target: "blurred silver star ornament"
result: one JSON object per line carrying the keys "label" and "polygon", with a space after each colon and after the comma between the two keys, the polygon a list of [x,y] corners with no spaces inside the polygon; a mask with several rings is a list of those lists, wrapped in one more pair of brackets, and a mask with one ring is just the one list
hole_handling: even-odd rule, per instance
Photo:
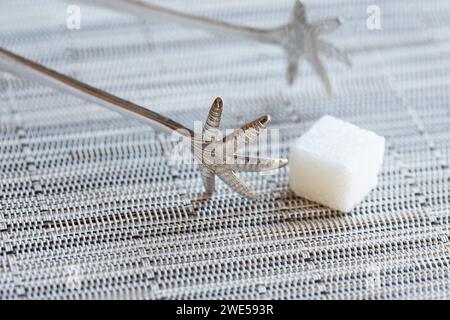
{"label": "blurred silver star ornament", "polygon": [[294,7],[291,22],[269,33],[273,42],[277,43],[283,47],[286,53],[287,65],[286,78],[291,85],[297,77],[300,63],[305,59],[309,62],[324,84],[327,91],[330,95],[334,91],[332,82],[330,79],[320,56],[333,57],[351,67],[351,62],[346,52],[319,37],[323,34],[329,33],[334,31],[342,25],[341,18],[335,18],[325,19],[312,23],[308,23],[306,19],[306,11],[304,6],[300,1],[296,1]]}
{"label": "blurred silver star ornament", "polygon": [[286,76],[287,81],[291,86],[298,77],[298,70],[300,63],[304,60],[309,62],[325,86],[327,93],[331,95],[334,91],[334,86],[324,66],[321,55],[329,58],[333,57],[351,67],[351,62],[346,52],[327,41],[322,39],[321,36],[334,31],[342,25],[342,20],[338,18],[330,18],[311,23],[307,22],[305,6],[300,1],[296,0],[292,12],[291,20],[287,24],[274,28],[263,29],[244,26],[228,23],[200,16],[194,15],[163,7],[139,0],[80,0],[87,3],[109,8],[121,12],[126,12],[144,18],[154,17],[187,25],[206,29],[222,35],[235,36],[260,42],[281,46],[285,52],[287,61]]}

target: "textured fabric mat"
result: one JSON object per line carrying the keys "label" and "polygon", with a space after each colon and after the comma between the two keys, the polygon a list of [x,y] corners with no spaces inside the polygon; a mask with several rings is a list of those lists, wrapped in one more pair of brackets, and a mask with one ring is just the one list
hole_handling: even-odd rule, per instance
{"label": "textured fabric mat", "polygon": [[[51,298],[214,299],[327,299],[450,298],[449,238],[450,234],[450,1],[377,0],[305,1],[310,20],[333,16],[344,17],[344,26],[326,37],[349,52],[355,66],[350,70],[330,59],[325,63],[338,88],[335,97],[329,98],[311,68],[304,62],[296,85],[286,86],[284,53],[278,48],[235,39],[219,38],[203,30],[190,29],[174,24],[149,21],[82,4],[80,30],[66,28],[68,2],[53,0],[1,0],[0,5],[0,45],[15,52],[115,94],[147,106],[190,126],[194,120],[203,120],[215,95],[224,98],[223,128],[232,128],[266,112],[272,114],[272,127],[280,129],[282,155],[287,157],[289,144],[321,116],[327,113],[387,136],[385,161],[377,188],[352,212],[346,215],[294,196],[288,187],[288,167],[272,175],[246,174],[243,178],[264,197],[259,202],[241,198],[220,182],[213,198],[203,204],[190,200],[203,190],[201,178],[195,166],[170,164],[170,156],[176,142],[140,123],[37,84],[0,72],[0,299],[47,299]],[[262,27],[276,26],[289,19],[293,0],[263,1],[160,0],[153,3],[230,22]],[[381,8],[381,30],[368,30],[366,8],[374,3]]]}

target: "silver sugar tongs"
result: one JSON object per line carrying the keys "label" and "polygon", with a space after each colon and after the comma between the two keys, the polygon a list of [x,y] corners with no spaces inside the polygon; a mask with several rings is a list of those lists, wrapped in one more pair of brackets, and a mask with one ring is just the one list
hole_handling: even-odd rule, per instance
{"label": "silver sugar tongs", "polygon": [[345,51],[320,38],[321,34],[332,32],[342,25],[341,18],[330,18],[311,23],[306,21],[306,11],[304,6],[299,0],[295,0],[291,21],[278,27],[265,29],[242,26],[194,15],[163,7],[139,0],[80,0],[83,2],[115,10],[119,12],[126,12],[143,18],[156,17],[190,26],[203,28],[222,35],[235,36],[259,42],[281,46],[285,50],[287,62],[286,77],[289,84],[293,83],[297,77],[299,65],[303,60],[308,60],[324,84],[329,95],[334,91],[332,82],[329,77],[319,54],[335,58],[351,67],[351,62]]}
{"label": "silver sugar tongs", "polygon": [[148,109],[62,74],[18,55],[0,47],[0,71],[5,71],[16,76],[41,83],[60,91],[67,93],[123,114],[136,117],[157,128],[171,133],[175,131],[191,140],[192,152],[199,165],[205,188],[204,197],[210,197],[214,191],[216,175],[236,192],[248,198],[257,198],[257,194],[248,186],[236,176],[235,171],[255,172],[276,169],[284,166],[288,163],[288,159],[271,159],[256,157],[254,158],[235,154],[236,150],[255,140],[261,131],[267,127],[270,121],[270,115],[265,115],[250,122],[224,137],[220,139],[219,128],[223,104],[221,98],[216,98],[211,107],[202,133],[198,134],[177,122]]}

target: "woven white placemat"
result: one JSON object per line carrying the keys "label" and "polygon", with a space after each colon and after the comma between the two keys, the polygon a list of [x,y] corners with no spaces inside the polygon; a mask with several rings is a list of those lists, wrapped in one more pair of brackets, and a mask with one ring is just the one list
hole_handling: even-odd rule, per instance
{"label": "woven white placemat", "polygon": [[[322,85],[307,64],[302,65],[298,82],[290,89],[286,84],[284,55],[280,49],[241,40],[219,38],[203,30],[187,29],[177,24],[147,22],[131,16],[82,5],[80,30],[66,28],[69,2],[38,0],[1,0],[0,5],[0,45],[53,68],[138,103],[149,106],[189,126],[195,120],[203,120],[215,95],[225,99],[223,127],[232,128],[266,112],[272,114],[272,127],[281,129],[281,155],[287,156],[289,144],[323,114],[332,114],[387,137],[387,151],[378,187],[351,214],[342,214],[294,196],[288,188],[286,167],[273,175],[248,174],[245,178],[264,198],[258,202],[241,198],[220,183],[213,198],[202,205],[190,200],[203,189],[196,167],[171,165],[169,160],[175,141],[137,122],[54,90],[0,72],[0,299],[76,298],[199,299],[211,298],[326,299],[450,298],[449,236],[450,132],[450,1],[444,0],[427,1],[386,0],[306,1],[309,20],[341,15],[346,24],[328,38],[348,50],[355,66],[350,71],[333,60],[325,62],[337,87],[337,94],[331,98],[325,95]],[[158,4],[226,21],[255,26],[275,26],[289,19],[293,1],[258,1],[164,0]],[[367,29],[367,8],[374,3],[381,9],[381,30]]]}

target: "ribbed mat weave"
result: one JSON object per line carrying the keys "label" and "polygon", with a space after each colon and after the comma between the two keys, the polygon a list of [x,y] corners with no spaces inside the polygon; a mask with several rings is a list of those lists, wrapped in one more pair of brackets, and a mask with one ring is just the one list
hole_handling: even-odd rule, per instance
{"label": "ribbed mat weave", "polygon": [[[280,48],[229,38],[167,22],[146,21],[124,14],[81,4],[81,29],[72,31],[66,27],[68,5],[77,3],[53,0],[1,0],[0,5],[0,45],[33,60],[172,117],[191,128],[193,120],[204,120],[215,96],[224,98],[223,128],[234,128],[264,113],[272,115],[272,128],[280,129],[281,155],[287,157],[290,144],[324,114],[334,115],[387,137],[385,160],[378,187],[350,214],[340,213],[293,195],[288,186],[288,167],[272,175],[247,174],[242,177],[264,197],[258,201],[243,199],[219,182],[215,195],[205,203],[191,200],[204,189],[196,166],[171,164],[170,159],[176,141],[136,121],[39,85],[0,72],[0,299],[394,299],[450,299],[450,1],[377,0],[305,1],[309,21],[338,15],[345,19],[342,28],[326,37],[349,52],[354,65],[351,70],[330,59],[325,62],[338,91],[330,98],[308,64],[304,63],[295,86],[286,85],[284,55]],[[229,22],[262,27],[277,26],[290,18],[293,1],[256,1],[166,0],[153,3]],[[381,8],[381,30],[367,29],[367,6],[374,4]]]}

